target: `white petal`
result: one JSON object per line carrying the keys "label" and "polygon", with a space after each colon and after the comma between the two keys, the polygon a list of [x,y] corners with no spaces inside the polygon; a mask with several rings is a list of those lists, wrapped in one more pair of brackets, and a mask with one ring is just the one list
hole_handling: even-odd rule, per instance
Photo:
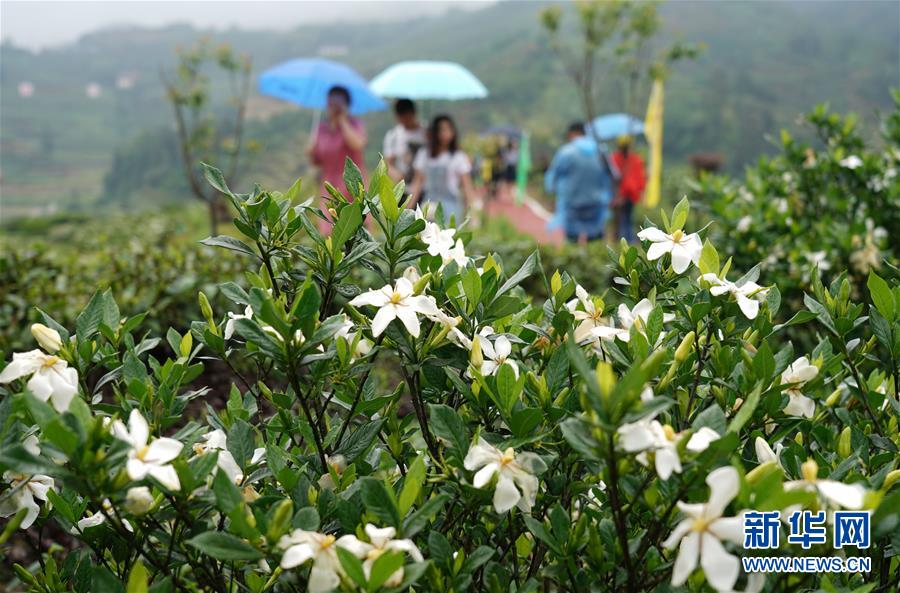
{"label": "white petal", "polygon": [[815,402],[809,398],[799,393],[789,393],[789,401],[783,410],[785,414],[793,416],[812,418],[815,413]]}
{"label": "white petal", "polygon": [[372,524],[367,524],[364,529],[371,543],[378,547],[383,547],[396,536],[396,529],[393,527],[379,528]]}
{"label": "white petal", "polygon": [[337,587],[340,583],[340,578],[335,570],[330,567],[321,567],[318,562],[313,565],[310,574],[308,588],[308,593],[328,593]]}
{"label": "white petal", "polygon": [[49,374],[41,369],[33,374],[27,383],[28,390],[38,399],[42,401],[47,401],[53,393],[53,387],[51,383]]}
{"label": "white petal", "polygon": [[380,308],[373,319],[371,326],[372,333],[374,337],[378,336],[384,331],[391,321],[396,318],[396,307],[389,305],[387,305]]}
{"label": "white petal", "polygon": [[[355,307],[359,307],[367,305],[378,307],[382,307],[390,301],[390,297],[383,292],[383,290],[371,290],[357,296],[348,303]],[[388,291],[392,292],[391,287],[385,287]]]}
{"label": "white petal", "polygon": [[415,562],[420,562],[425,561],[418,547],[409,539],[400,539],[387,542],[384,549],[392,550],[403,551],[409,554]]}
{"label": "white petal", "polygon": [[168,462],[177,457],[183,448],[183,444],[176,440],[166,437],[155,439],[149,446],[146,454],[144,457],[144,461],[150,464],[163,464]]}
{"label": "white petal", "polygon": [[650,245],[647,251],[647,259],[650,261],[655,261],[672,250],[673,246],[672,241],[667,241],[663,242],[655,242]]}
{"label": "white petal", "polygon": [[674,548],[686,534],[690,533],[693,522],[693,519],[685,519],[680,522],[666,540],[662,544],[665,548],[670,549]]}
{"label": "white petal", "polygon": [[710,488],[710,497],[706,507],[705,514],[707,518],[720,517],[730,501],[736,496],[740,488],[740,482],[737,470],[730,466],[725,466],[712,471],[707,477],[706,482]]}
{"label": "white petal", "polygon": [[510,355],[512,350],[510,340],[504,336],[501,336],[496,339],[494,346],[497,355],[493,358],[504,358],[504,359]]}
{"label": "white petal", "polygon": [[130,437],[130,441],[135,448],[141,448],[148,443],[149,435],[149,427],[146,421],[137,409],[133,409],[130,414],[128,422],[128,430]]}
{"label": "white petal", "polygon": [[772,461],[777,463],[779,461],[777,456],[764,438],[757,436],[754,443],[757,459],[760,464]]}
{"label": "white petal", "polygon": [[513,474],[513,478],[515,483],[521,491],[522,496],[517,504],[520,509],[526,513],[530,512],[535,501],[539,484],[539,480],[535,476],[523,471],[518,471]]}
{"label": "white petal", "polygon": [[241,469],[237,464],[232,454],[226,450],[219,450],[218,453],[217,464],[218,468],[226,474],[232,483],[238,484],[243,481],[243,473]]}
{"label": "white petal", "polygon": [[747,297],[739,293],[736,296],[736,300],[739,307],[743,314],[749,319],[755,319],[758,314],[759,308],[759,302],[753,299]]}
{"label": "white petal", "polygon": [[497,484],[493,499],[494,508],[499,513],[505,513],[515,506],[519,502],[521,495],[511,477],[501,472]]}
{"label": "white petal", "polygon": [[720,518],[714,521],[709,525],[708,530],[719,539],[725,541],[729,541],[738,544],[743,543],[743,537],[744,521],[743,516]]}
{"label": "white petal", "polygon": [[126,465],[126,470],[129,477],[133,480],[141,480],[148,474],[150,467],[139,459],[129,459]]}
{"label": "white petal", "polygon": [[661,230],[655,227],[649,227],[641,230],[637,235],[639,239],[654,242],[669,241],[671,240],[670,236],[665,233]]}
{"label": "white petal", "polygon": [[464,460],[464,467],[471,472],[489,463],[498,461],[502,454],[497,448],[492,446],[480,436],[479,436],[476,442],[470,447]]}
{"label": "white petal", "polygon": [[23,353],[15,353],[12,360],[4,369],[0,375],[0,383],[8,383],[19,378],[32,374],[41,368],[42,362],[45,356],[40,350],[35,349],[31,351]]}
{"label": "white petal", "polygon": [[672,267],[677,274],[680,274],[687,270],[687,269],[693,260],[692,254],[684,245],[677,244],[672,247],[671,253]]}
{"label": "white petal", "polygon": [[843,483],[831,480],[816,480],[815,483],[821,495],[833,504],[838,505],[847,509],[856,510],[861,509],[864,505],[865,490],[860,484],[852,484],[848,485]]}
{"label": "white petal", "polygon": [[620,443],[623,449],[627,452],[636,452],[648,449],[655,445],[655,434],[650,430],[649,425],[646,421],[639,421],[639,422],[624,424],[617,431],[620,436]]}
{"label": "white petal", "polygon": [[411,336],[415,338],[419,336],[420,332],[420,324],[416,312],[413,308],[408,306],[398,305],[395,310],[395,314],[401,321]]}
{"label": "white petal", "polygon": [[721,436],[714,430],[708,427],[702,427],[694,433],[689,440],[686,446],[687,450],[697,453],[701,452],[707,449],[711,443],[721,438]]}
{"label": "white petal", "polygon": [[663,480],[667,480],[673,473],[681,473],[682,468],[679,456],[677,450],[674,446],[667,446],[657,450],[655,456],[655,466],[658,474]]}
{"label": "white petal", "polygon": [[311,545],[306,542],[301,544],[292,546],[287,549],[283,555],[280,564],[281,568],[286,569],[293,568],[302,564],[311,559],[314,555],[313,549]]}
{"label": "white petal", "polygon": [[66,367],[57,372],[51,369],[51,383],[53,387],[53,391],[51,395],[51,401],[53,406],[57,411],[62,412],[67,411],[71,402],[78,390],[78,379],[77,372],[74,368]]}
{"label": "white petal", "polygon": [[361,559],[365,557],[373,548],[371,544],[361,541],[353,535],[348,534],[340,537],[335,543],[335,545],[347,550],[347,551]]}
{"label": "white petal", "polygon": [[708,583],[719,591],[732,591],[740,572],[740,563],[738,559],[726,551],[719,540],[709,533],[704,533],[702,537],[700,559]]}
{"label": "white petal", "polygon": [[499,471],[500,467],[499,463],[489,463],[480,469],[475,475],[472,483],[475,488],[482,488],[489,483],[495,474]]}
{"label": "white petal", "polygon": [[679,586],[683,584],[694,570],[697,565],[700,543],[700,533],[692,531],[682,539],[677,558],[673,566],[672,581],[672,585]]}
{"label": "white petal", "polygon": [[149,474],[167,488],[173,491],[180,491],[180,482],[174,467],[169,465],[168,465],[150,467]]}

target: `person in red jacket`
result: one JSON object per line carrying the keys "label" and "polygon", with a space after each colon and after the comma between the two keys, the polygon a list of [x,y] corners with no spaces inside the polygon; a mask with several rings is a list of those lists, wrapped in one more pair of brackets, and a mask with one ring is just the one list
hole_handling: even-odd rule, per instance
{"label": "person in red jacket", "polygon": [[634,207],[641,199],[646,184],[644,164],[640,156],[631,150],[632,138],[628,135],[617,138],[617,149],[612,156],[613,163],[620,173],[618,191],[612,202],[614,213],[614,232],[618,237],[623,238],[630,243],[635,241],[633,225],[633,213]]}

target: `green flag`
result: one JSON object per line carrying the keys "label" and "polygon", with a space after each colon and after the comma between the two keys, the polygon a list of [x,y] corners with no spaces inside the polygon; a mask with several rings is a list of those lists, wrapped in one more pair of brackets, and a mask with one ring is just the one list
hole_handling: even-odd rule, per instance
{"label": "green flag", "polygon": [[516,198],[518,203],[524,202],[525,193],[527,188],[528,176],[531,166],[530,145],[529,132],[523,131],[520,142],[517,166],[516,171],[516,181],[517,191]]}

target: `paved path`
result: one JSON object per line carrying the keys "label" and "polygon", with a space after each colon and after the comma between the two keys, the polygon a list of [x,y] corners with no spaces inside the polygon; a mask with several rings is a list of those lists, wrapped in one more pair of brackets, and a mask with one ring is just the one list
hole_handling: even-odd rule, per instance
{"label": "paved path", "polygon": [[517,203],[513,195],[507,192],[500,192],[496,197],[484,200],[484,213],[486,218],[504,217],[522,233],[533,237],[536,243],[545,244],[560,245],[564,243],[564,233],[559,229],[551,232],[546,229],[546,223],[553,214],[545,210],[540,203],[527,195],[521,204]]}

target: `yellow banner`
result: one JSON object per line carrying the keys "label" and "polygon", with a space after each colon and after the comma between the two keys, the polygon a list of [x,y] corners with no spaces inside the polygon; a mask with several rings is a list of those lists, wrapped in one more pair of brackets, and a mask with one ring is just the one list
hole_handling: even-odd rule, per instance
{"label": "yellow banner", "polygon": [[659,204],[662,168],[663,111],[663,83],[662,79],[656,79],[653,84],[646,113],[644,133],[650,149],[649,168],[649,176],[646,188],[646,205],[651,208]]}

